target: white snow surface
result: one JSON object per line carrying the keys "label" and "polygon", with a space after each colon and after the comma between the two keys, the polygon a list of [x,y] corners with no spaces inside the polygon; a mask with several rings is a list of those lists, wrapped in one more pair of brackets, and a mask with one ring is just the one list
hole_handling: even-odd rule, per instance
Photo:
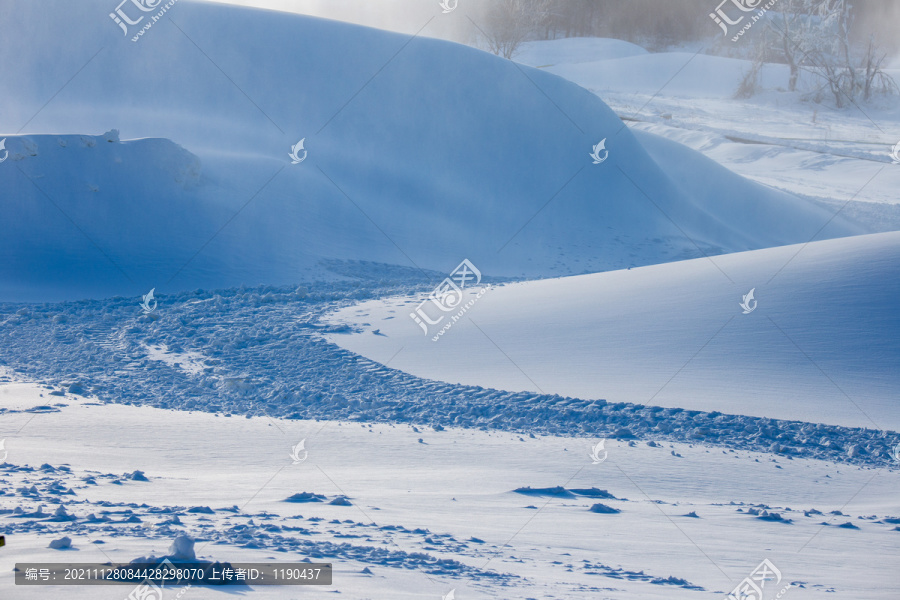
{"label": "white snow surface", "polygon": [[[0,118],[10,156],[0,167],[0,220],[12,224],[1,242],[0,300],[58,300],[246,285],[285,284],[321,274],[319,259],[360,259],[446,271],[466,256],[492,275],[537,277],[585,273],[807,241],[827,223],[821,238],[869,232],[816,204],[747,181],[684,146],[645,134],[635,136],[600,98],[556,75],[514,64],[473,48],[420,36],[415,38],[311,17],[181,0],[135,44],[108,19],[106,2],[49,2],[6,5],[4,15],[10,23],[41,23],[41,28],[13,27],[0,43],[0,54],[29,50],[7,67],[0,93],[11,102]],[[80,41],[58,60],[57,41],[78,30]],[[601,164],[592,164],[590,149],[603,139],[610,156]],[[308,155],[302,163],[293,165],[288,152],[302,138]],[[622,44],[596,42],[620,56]],[[47,87],[71,80],[55,97]],[[108,141],[99,133],[113,129],[120,133]]]}
{"label": "white snow surface", "polygon": [[[700,259],[613,272],[499,286],[487,291],[437,342],[424,334],[409,315],[424,298],[399,297],[367,302],[335,312],[329,320],[354,326],[357,333],[329,334],[329,339],[345,348],[420,377],[515,391],[536,391],[579,397],[873,428],[900,428],[900,324],[895,305],[900,293],[900,233],[885,233]],[[745,315],[739,303],[754,288],[756,310]]]}
{"label": "white snow surface", "polygon": [[[900,430],[900,233],[877,233],[900,229],[900,170],[887,156],[900,128],[900,105],[894,97],[836,111],[784,90],[785,68],[766,64],[759,96],[739,101],[731,97],[750,62],[686,50],[652,53],[623,40],[574,39],[527,43],[512,63],[472,48],[432,39],[430,25],[414,37],[297,15],[181,0],[135,44],[111,21],[108,0],[1,3],[0,137],[9,153],[0,164],[0,301],[44,303],[0,306],[0,534],[0,598],[123,599],[128,587],[13,587],[16,561],[122,561],[165,552],[180,533],[195,538],[200,559],[238,561],[325,559],[335,564],[335,585],[324,589],[258,587],[253,598],[534,598],[677,599],[723,597],[766,557],[780,568],[791,599],[894,600],[897,588],[896,430]],[[428,282],[466,258],[487,276],[553,279],[494,285],[436,343],[409,318]],[[610,491],[600,502],[622,512],[594,513],[589,493],[551,493],[556,488]],[[224,591],[193,587],[184,598],[223,598]],[[148,315],[137,301],[153,287],[159,302]],[[610,156],[596,165],[587,153],[603,139]],[[297,493],[322,494],[326,502],[285,503]],[[599,440],[562,433],[607,438],[602,462],[589,455]],[[301,138],[308,153],[299,165],[287,155]],[[290,454],[301,440],[310,454],[298,464]],[[64,536],[72,540],[71,551],[47,547]],[[738,305],[753,290],[752,313]],[[524,485],[551,492],[515,494]]]}
{"label": "white snow surface", "polygon": [[[752,64],[750,60],[709,55],[705,47],[648,53],[634,50],[634,44],[599,37],[527,42],[515,60],[561,76],[597,94],[635,129],[653,132],[698,150],[740,175],[805,198],[814,199],[861,220],[879,231],[900,230],[897,189],[900,185],[900,171],[889,156],[900,135],[900,102],[896,96],[880,96],[867,103],[852,103],[838,110],[827,96],[817,102],[812,92],[824,83],[803,72],[797,92],[786,92],[789,70],[785,64],[765,64],[760,71],[760,91],[748,99],[735,99],[735,91]],[[886,71],[896,81],[900,81],[900,68]]]}
{"label": "white snow surface", "polygon": [[[177,534],[194,536],[199,559],[237,562],[298,561],[311,557],[304,549],[336,549],[334,586],[314,589],[255,586],[246,597],[269,599],[339,596],[350,598],[440,598],[455,588],[457,598],[643,598],[660,600],[723,597],[766,557],[779,567],[790,598],[894,599],[897,581],[893,565],[897,533],[888,518],[896,516],[897,470],[860,468],[828,462],[674,444],[657,447],[608,440],[606,461],[593,465],[588,453],[596,440],[543,436],[532,438],[459,429],[414,431],[407,426],[240,418],[96,403],[71,395],[57,398],[58,413],[5,413],[7,460],[0,468],[0,509],[34,512],[41,504],[49,517],[61,504],[73,521],[24,520],[2,512],[0,522],[7,527],[7,545],[0,550],[0,591],[4,598],[27,600],[64,596],[76,600],[122,600],[131,589],[126,586],[14,587],[11,570],[15,561],[107,562],[165,553]],[[618,514],[594,514],[587,509],[597,500],[584,496],[552,497],[511,493],[519,487],[545,488],[564,485],[568,490],[598,487],[616,496],[601,502],[622,511]],[[0,408],[46,405],[46,388],[22,380],[0,382]],[[351,506],[284,503],[284,497],[303,491],[351,498]],[[504,579],[456,574],[453,566],[438,567],[437,558],[508,576]],[[204,599],[229,597],[225,591],[194,586],[182,597]],[[389,559],[429,556],[430,567],[398,566]],[[763,521],[746,511],[766,508],[791,522]],[[289,451],[303,438],[309,458],[294,465]],[[73,551],[48,550],[49,542],[65,535],[72,539]],[[703,591],[648,579],[683,578]],[[130,481],[121,474],[141,469],[150,482]],[[58,495],[47,491],[56,481],[73,494]],[[212,514],[189,514],[191,506],[210,506]],[[39,493],[29,496],[14,488],[35,485]],[[89,513],[113,522],[87,524]],[[128,514],[142,520],[136,526],[122,522]],[[183,525],[165,525],[177,514]]]}

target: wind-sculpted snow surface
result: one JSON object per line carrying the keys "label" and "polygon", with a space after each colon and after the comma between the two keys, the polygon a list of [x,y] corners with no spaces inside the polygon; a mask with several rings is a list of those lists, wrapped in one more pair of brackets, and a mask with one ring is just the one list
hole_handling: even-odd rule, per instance
{"label": "wind-sculpted snow surface", "polygon": [[[186,506],[171,505],[149,506],[145,503],[98,501],[84,498],[101,485],[134,485],[127,475],[95,472],[75,473],[68,467],[43,464],[39,468],[0,462],[0,479],[10,486],[9,491],[1,494],[4,503],[19,502],[15,508],[0,508],[0,522],[6,535],[33,533],[101,538],[175,538],[186,530],[203,537],[206,544],[228,544],[255,549],[263,548],[281,552],[301,553],[308,558],[360,562],[400,569],[416,569],[428,574],[506,580],[514,576],[469,566],[456,560],[442,558],[424,551],[405,552],[394,545],[386,547],[372,545],[375,540],[389,540],[391,535],[399,535],[424,550],[433,550],[434,538],[438,538],[441,551],[452,551],[461,556],[479,556],[483,554],[476,545],[457,540],[451,535],[398,526],[382,526],[350,520],[326,522],[317,517],[279,517],[277,524],[272,522],[274,515],[265,512],[248,514],[234,506],[198,511]],[[44,512],[45,503],[59,505],[53,512]],[[155,562],[146,558],[136,562]]]}
{"label": "wind-sculpted snow surface", "polygon": [[493,288],[439,344],[426,337],[407,315],[424,299],[401,296],[344,308],[326,319],[331,325],[360,330],[352,335],[328,337],[342,347],[418,377],[509,390],[547,393],[678,408],[893,430],[900,428],[900,318],[896,306],[900,291],[900,232],[822,241],[592,275],[516,283]]}
{"label": "wind-sculpted snow surface", "polygon": [[[709,163],[693,150],[644,135],[636,137],[600,98],[562,78],[464,46],[427,38],[427,29],[415,38],[346,24],[274,12],[182,0],[136,44],[122,40],[105,0],[51,1],[4,6],[11,22],[40,23],[41,27],[10,28],[0,45],[18,60],[6,63],[0,94],[9,104],[0,117],[0,131],[19,131],[27,121],[26,134],[6,137],[11,158],[0,165],[0,220],[14,224],[5,237],[0,282],[0,300],[65,300],[145,293],[151,288],[169,291],[265,284],[286,285],[314,272],[319,259],[364,259],[445,271],[466,256],[491,275],[540,277],[599,271],[806,241],[819,232],[821,237],[849,236],[863,230],[807,201],[751,183]],[[36,116],[49,93],[34,82],[38,69],[43,83],[76,78]],[[57,39],[67,39],[78,30],[82,43],[60,62]],[[57,133],[99,133],[114,127],[122,132],[115,140]],[[591,148],[605,144],[602,164],[590,159]]]}
{"label": "wind-sculpted snow surface", "polygon": [[[102,401],[187,410],[306,419],[324,419],[393,422],[583,436],[682,441],[867,465],[889,465],[889,451],[900,439],[892,432],[654,406],[526,392],[515,393],[474,386],[456,385],[417,378],[342,349],[322,338],[323,334],[350,331],[348,327],[322,323],[319,317],[339,306],[379,296],[422,293],[428,284],[376,283],[322,283],[299,288],[243,288],[157,297],[158,309],[149,315],[142,314],[138,298],[41,305],[0,305],[0,362],[31,378],[62,386],[63,392],[95,395]],[[376,265],[367,264],[368,272],[376,272]]]}

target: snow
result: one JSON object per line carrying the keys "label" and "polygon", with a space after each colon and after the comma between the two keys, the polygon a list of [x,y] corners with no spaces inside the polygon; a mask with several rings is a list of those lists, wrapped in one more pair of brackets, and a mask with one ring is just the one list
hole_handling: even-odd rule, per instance
{"label": "snow", "polygon": [[[631,45],[621,41],[592,38],[529,42],[515,60],[561,76],[594,92],[628,122],[631,129],[656,133],[700,151],[736,173],[772,187],[816,201],[866,224],[874,232],[900,229],[900,217],[895,190],[900,186],[900,169],[891,166],[890,149],[897,141],[897,132],[900,127],[900,105],[895,98],[878,98],[872,104],[850,106],[840,111],[809,100],[807,92],[786,92],[787,66],[767,63],[761,70],[761,93],[745,101],[732,97],[742,77],[752,67],[749,60],[705,55],[702,47],[692,52],[676,51],[623,55],[620,49]],[[820,87],[805,74],[801,76],[799,90],[808,90]],[[896,80],[900,80],[900,70],[888,71]],[[563,46],[570,54],[558,50]]]}
{"label": "snow", "polygon": [[[413,37],[308,17],[193,0],[180,0],[134,44],[110,19],[107,0],[4,3],[0,51],[3,61],[0,175],[0,517],[0,597],[43,598],[58,588],[13,586],[13,565],[23,561],[128,561],[167,554],[206,561],[328,561],[335,566],[334,586],[316,589],[261,587],[251,594],[265,600],[337,594],[347,598],[721,598],[766,558],[779,566],[791,598],[895,598],[900,436],[900,321],[894,308],[900,293],[900,168],[889,163],[900,114],[895,97],[837,111],[784,90],[785,68],[766,64],[760,94],[744,101],[731,98],[750,62],[678,49],[654,53],[622,40],[583,38],[527,43],[512,63],[468,47],[428,38],[455,26],[433,2],[434,21]],[[482,283],[463,294],[472,306],[435,342],[408,316],[464,257],[483,272]],[[121,600],[128,587],[66,587],[65,598]],[[222,591],[198,587],[169,589],[166,598],[222,598]],[[610,151],[598,165],[589,153]],[[140,302],[153,289],[152,309]]]}
{"label": "snow", "polygon": [[[516,65],[475,49],[424,37],[409,37],[315,18],[183,0],[137,44],[115,39],[118,29],[102,19],[81,23],[82,34],[109,42],[62,92],[28,123],[28,134],[6,136],[11,159],[0,165],[0,185],[9,192],[0,201],[0,220],[16,224],[0,248],[13,259],[0,266],[0,301],[36,301],[90,298],[263,284],[284,285],[327,275],[320,266],[321,259],[368,260],[444,272],[465,256],[491,275],[539,277],[584,273],[807,241],[832,214],[815,203],[756,185],[708,162],[698,153],[643,134],[635,136],[600,98],[557,76]],[[28,59],[11,65],[0,94],[16,101],[0,118],[0,131],[16,132],[46,90],[32,90],[35,68],[86,9],[55,0],[44,5],[18,4],[9,9],[14,20],[42,19],[42,38],[24,41],[25,27],[1,43],[28,45]],[[834,237],[873,231],[837,217],[820,235]],[[591,164],[589,149],[605,138],[610,158],[600,165]],[[288,151],[304,138],[307,160],[293,165]],[[61,77],[72,65],[66,60],[49,68],[43,79]],[[84,133],[108,131],[113,125],[120,143]]]}
{"label": "snow", "polygon": [[[328,335],[328,339],[353,352],[423,378],[468,385],[701,410],[896,430],[900,425],[896,392],[900,383],[900,324],[893,306],[900,292],[900,233],[887,233],[777,248],[599,274],[506,285],[493,288],[436,344],[407,316],[423,298],[399,297],[370,301],[335,312],[326,322],[349,325],[354,333]],[[740,298],[754,288],[759,310],[741,315]]]}
{"label": "snow", "polygon": [[[459,598],[607,595],[611,597],[696,598],[727,592],[766,556],[778,565],[796,598],[816,598],[829,588],[839,597],[893,598],[894,588],[890,567],[896,534],[890,520],[898,471],[872,469],[740,450],[724,452],[686,443],[659,447],[608,440],[609,459],[592,466],[589,440],[545,435],[523,441],[516,435],[451,428],[440,432],[393,425],[235,418],[70,400],[60,411],[31,418],[25,413],[5,417],[20,432],[10,439],[8,462],[0,467],[0,509],[65,506],[75,521],[1,518],[7,528],[7,544],[0,558],[0,587],[10,586],[13,561],[60,560],[46,544],[64,535],[71,538],[80,562],[118,560],[165,553],[180,534],[195,538],[198,559],[240,562],[313,559],[315,548],[334,550],[335,584],[327,589],[351,597],[439,597],[455,587]],[[353,498],[353,507],[316,503],[295,505],[281,501],[299,489]],[[0,396],[20,404],[42,389],[22,382],[0,384]],[[68,597],[122,598],[124,587],[69,587]],[[527,497],[512,491],[523,487],[544,488],[562,485],[583,495]],[[262,598],[298,597],[313,590],[257,587],[252,595]],[[607,489],[615,498],[602,500],[619,514],[592,513],[592,487]],[[289,448],[302,438],[308,439],[309,459],[292,465]],[[152,481],[115,483],[123,471],[142,467]],[[46,598],[46,587],[17,587],[15,598]],[[414,563],[423,556],[460,561],[439,569]],[[10,490],[34,481],[40,493],[32,498]],[[186,507],[197,501],[211,505],[213,515],[187,512]],[[193,587],[190,597],[219,598],[220,591]],[[756,519],[764,511],[791,520],[790,524]],[[111,523],[87,523],[88,513],[111,517]],[[57,484],[75,495],[58,495],[47,490]],[[36,472],[21,468],[26,465],[47,464]],[[164,525],[176,516],[183,525]],[[849,521],[860,529],[837,527]],[[395,567],[400,557],[413,563]],[[373,578],[358,575],[368,567]]]}

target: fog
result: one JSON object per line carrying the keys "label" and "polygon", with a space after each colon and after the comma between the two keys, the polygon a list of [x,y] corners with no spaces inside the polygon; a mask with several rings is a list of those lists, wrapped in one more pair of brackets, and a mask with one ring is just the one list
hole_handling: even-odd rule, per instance
{"label": "fog", "polygon": [[[702,39],[711,40],[720,32],[708,22],[708,11],[719,2],[712,0],[634,0],[624,3],[620,0],[567,0],[557,3],[547,0],[523,0],[522,4],[553,5],[551,12],[555,25],[537,32],[537,37],[547,36],[554,37],[587,36],[614,37],[652,46],[657,42],[662,44]],[[476,40],[474,22],[480,30],[486,27],[488,9],[498,3],[492,0],[447,0],[458,5],[448,14],[442,14],[439,0],[206,0],[216,2],[291,12],[350,22],[392,31],[441,38],[471,44]],[[900,47],[897,32],[900,28],[900,0],[855,0],[854,5],[854,39],[863,42],[873,34],[882,53],[895,56]]]}
{"label": "fog", "polygon": [[485,1],[472,2],[460,1],[456,9],[446,15],[441,12],[438,0],[375,0],[367,2],[359,0],[207,0],[223,3],[270,9],[309,15],[359,24],[377,28],[411,34],[419,33],[429,37],[436,37],[465,43],[469,41],[472,26],[467,17],[477,20]]}

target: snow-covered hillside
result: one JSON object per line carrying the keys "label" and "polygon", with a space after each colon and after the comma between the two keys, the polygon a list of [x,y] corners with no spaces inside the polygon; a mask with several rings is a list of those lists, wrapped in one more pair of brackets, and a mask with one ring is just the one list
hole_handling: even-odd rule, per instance
{"label": "snow-covered hillside", "polygon": [[[895,306],[900,293],[900,234],[889,233],[785,247],[614,272],[501,286],[488,291],[436,343],[408,316],[423,298],[402,297],[368,302],[336,312],[329,321],[358,328],[358,333],[330,334],[328,338],[348,349],[414,375],[454,383],[638,403],[875,428],[900,429],[900,406],[895,395],[900,386],[900,321]],[[750,313],[744,315],[740,302],[751,289],[755,290]]]}
{"label": "snow-covered hillside", "polygon": [[[319,259],[363,259],[445,271],[466,255],[489,274],[532,277],[583,273],[807,241],[827,223],[821,238],[864,232],[816,205],[746,181],[688,149],[645,134],[636,137],[598,97],[555,75],[519,66],[474,49],[421,36],[414,38],[319,19],[182,0],[136,43],[122,38],[103,1],[73,4],[56,0],[40,4],[20,3],[4,8],[10,22],[43,22],[43,29],[12,28],[0,49],[30,48],[0,81],[0,96],[11,100],[0,121],[11,155],[0,167],[2,219],[15,225],[3,244],[15,248],[16,261],[5,261],[0,300],[67,299],[252,284],[286,284],[321,274]],[[77,26],[81,42],[59,61],[52,41]],[[84,132],[100,133],[116,127],[130,143],[76,142]],[[302,138],[304,162],[293,164],[288,152]],[[67,85],[47,103],[49,84]],[[189,181],[179,181],[172,165],[192,173]],[[588,154],[603,139],[599,165]],[[32,74],[39,65],[43,74],[38,84]]]}
{"label": "snow-covered hillside", "polygon": [[[525,43],[515,60],[561,76],[597,94],[627,121],[632,129],[652,132],[697,150],[743,176],[790,193],[817,200],[880,231],[900,230],[900,207],[896,191],[900,185],[900,167],[891,164],[891,148],[900,140],[900,100],[895,96],[881,96],[863,105],[856,104],[837,110],[825,102],[816,102],[809,91],[822,88],[810,73],[802,72],[798,92],[786,92],[789,70],[785,64],[765,64],[760,70],[758,94],[744,100],[733,97],[744,75],[751,71],[752,61],[705,54],[703,47],[653,53],[621,40],[594,38],[572,38]],[[887,73],[900,82],[900,70],[892,69]]]}

